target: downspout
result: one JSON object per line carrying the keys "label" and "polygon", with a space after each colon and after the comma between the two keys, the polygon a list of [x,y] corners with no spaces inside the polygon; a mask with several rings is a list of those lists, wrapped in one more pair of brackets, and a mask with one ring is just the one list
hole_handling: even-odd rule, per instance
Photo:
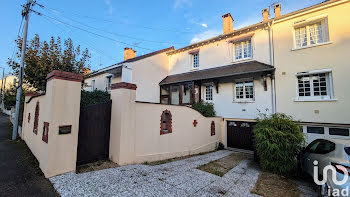
{"label": "downspout", "polygon": [[[268,27],[269,41],[269,47],[270,63],[274,68],[274,51],[273,34],[272,25],[273,21],[272,21],[268,23]],[[275,83],[275,76],[273,73],[271,76],[271,90],[272,112],[273,114],[276,113],[276,100]]]}

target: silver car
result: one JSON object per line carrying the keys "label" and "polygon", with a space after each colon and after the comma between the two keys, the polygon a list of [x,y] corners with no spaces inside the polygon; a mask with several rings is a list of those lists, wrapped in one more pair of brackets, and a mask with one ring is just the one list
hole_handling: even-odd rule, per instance
{"label": "silver car", "polygon": [[[323,180],[323,170],[326,166],[331,165],[336,169],[336,180],[339,181],[343,180],[346,176],[348,178],[346,183],[341,185],[337,185],[332,177],[332,171],[328,169],[327,174],[326,183],[320,185],[320,192],[321,196],[329,196],[329,194],[336,196],[350,196],[350,177],[349,179],[350,171],[350,140],[332,139],[316,139],[309,144],[302,152],[300,155],[300,159],[301,169],[310,176],[314,177],[314,171],[315,167],[318,167],[318,174],[319,180]],[[344,174],[343,170],[347,171]]]}

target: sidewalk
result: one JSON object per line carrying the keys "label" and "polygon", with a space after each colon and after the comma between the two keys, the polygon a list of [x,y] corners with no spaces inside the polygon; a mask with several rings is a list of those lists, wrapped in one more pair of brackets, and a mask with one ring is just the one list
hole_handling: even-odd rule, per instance
{"label": "sidewalk", "polygon": [[0,113],[0,196],[59,196],[55,191],[49,180],[45,179],[41,171],[38,166],[38,164],[34,157],[23,141],[19,140],[15,141],[10,141],[12,129],[9,117],[5,115]]}

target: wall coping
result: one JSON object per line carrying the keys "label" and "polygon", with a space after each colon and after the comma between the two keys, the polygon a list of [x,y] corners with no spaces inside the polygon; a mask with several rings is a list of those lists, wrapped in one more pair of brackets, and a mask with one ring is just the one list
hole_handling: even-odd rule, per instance
{"label": "wall coping", "polygon": [[137,88],[136,84],[129,83],[125,82],[121,82],[119,83],[115,83],[111,85],[111,90],[120,89],[127,89],[136,90]]}
{"label": "wall coping", "polygon": [[55,70],[51,72],[46,76],[47,81],[54,79],[58,79],[72,81],[81,82],[83,80],[83,76],[80,74],[68,72],[63,71],[59,70]]}

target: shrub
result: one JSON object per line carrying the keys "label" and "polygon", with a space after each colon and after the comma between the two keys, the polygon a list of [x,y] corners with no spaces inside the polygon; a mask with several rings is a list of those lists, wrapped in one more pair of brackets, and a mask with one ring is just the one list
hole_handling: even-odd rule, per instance
{"label": "shrub", "polygon": [[281,113],[277,113],[270,116],[263,116],[254,127],[254,132],[256,140],[256,147],[260,161],[260,165],[263,169],[277,174],[284,175],[290,175],[296,170],[297,162],[297,155],[301,150],[303,146],[304,142],[304,137],[302,133],[298,124],[294,121],[292,117]]}
{"label": "shrub", "polygon": [[96,90],[92,91],[88,91],[82,90],[81,93],[81,100],[80,104],[82,108],[83,107],[90,105],[102,103],[106,102],[110,100],[110,94],[106,91]]}
{"label": "shrub", "polygon": [[208,117],[212,117],[216,116],[216,113],[214,108],[214,104],[206,102],[201,101],[193,104],[192,103],[192,108],[202,114],[203,116]]}

